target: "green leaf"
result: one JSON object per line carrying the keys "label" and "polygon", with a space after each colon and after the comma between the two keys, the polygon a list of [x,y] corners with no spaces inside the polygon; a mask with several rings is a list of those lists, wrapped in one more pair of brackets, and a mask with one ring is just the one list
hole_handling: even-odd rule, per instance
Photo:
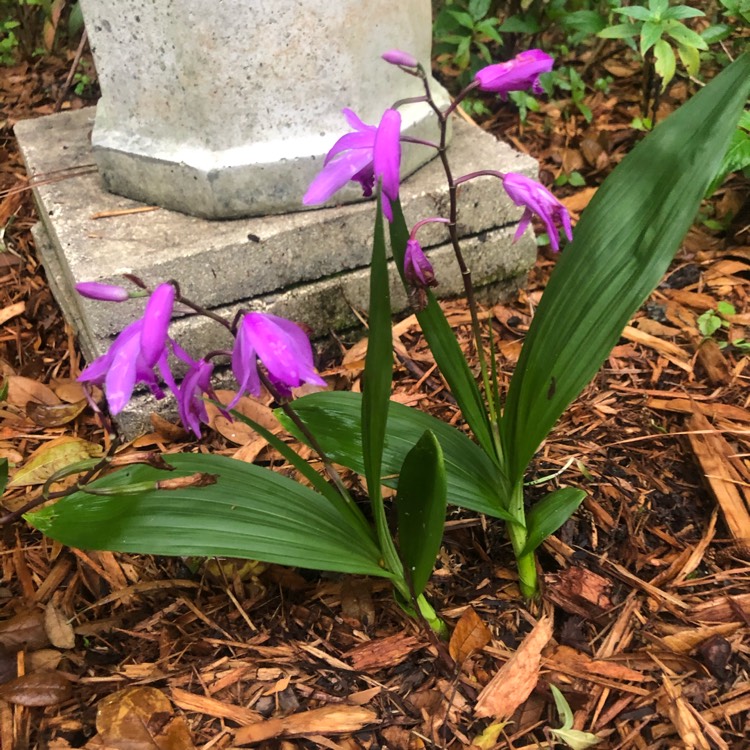
{"label": "green leaf", "polygon": [[699,52],[695,47],[682,45],[678,43],[677,45],[677,49],[680,59],[688,74],[695,77],[698,73],[700,68],[700,56]]}
{"label": "green leaf", "polygon": [[665,20],[678,20],[697,17],[704,17],[705,13],[702,11],[692,7],[683,5],[670,7],[670,8],[663,12],[662,17]]}
{"label": "green leaf", "polygon": [[520,481],[531,458],[566,407],[589,382],[616,343],[624,326],[662,277],[691,224],[705,190],[716,173],[750,90],[750,55],[745,53],[651,132],[625,158],[599,188],[574,231],[574,242],[563,251],[535,314],[510,385],[501,426],[508,478],[511,485]]}
{"label": "green leaf", "polygon": [[379,197],[376,218],[373,250],[370,273],[369,334],[363,382],[362,411],[362,439],[363,461],[370,499],[380,497],[382,453],[386,430],[387,410],[390,397],[393,364],[391,310],[383,217]]}
{"label": "green leaf", "polygon": [[[383,456],[383,484],[392,487],[396,486],[398,474],[408,452],[426,430],[432,430],[443,449],[448,489],[448,503],[507,520],[513,520],[505,510],[510,493],[507,483],[492,460],[471,439],[451,425],[419,411],[391,401],[388,410],[388,421]],[[305,396],[295,401],[295,409],[332,460],[362,475],[364,469],[361,456],[360,394],[340,392],[321,392]],[[300,439],[304,439],[285,416],[277,411],[277,416],[287,430]]]}
{"label": "green leaf", "polygon": [[641,21],[647,21],[652,19],[652,12],[645,8],[646,7],[636,5],[631,7],[619,8],[614,11],[615,13],[629,17]]}
{"label": "green leaf", "polygon": [[348,517],[353,524],[359,526],[368,536],[371,532],[371,528],[364,516],[348,494],[344,496],[322,476],[304,459],[282,440],[258,422],[236,410],[231,410],[232,417],[248,425],[260,435],[276,450],[304,477],[309,481],[313,488],[329,501],[336,510],[344,517]]}
{"label": "green leaf", "polygon": [[533,505],[531,509],[526,515],[527,541],[521,555],[525,555],[532,552],[548,537],[560,528],[571,516],[580,505],[586,495],[585,491],[575,488],[565,487],[552,492]]}
{"label": "green leaf", "polygon": [[531,14],[527,15],[513,15],[508,18],[498,27],[500,32],[505,33],[516,33],[533,34],[538,32],[541,28],[539,21]]}
{"label": "green leaf", "polygon": [[474,26],[474,21],[471,16],[467,13],[459,11],[453,10],[449,10],[448,13],[463,27],[469,30],[473,30]]}
{"label": "green leaf", "polygon": [[701,38],[709,45],[722,41],[731,36],[734,31],[734,27],[728,24],[719,23],[721,24],[713,24],[700,33]]}
{"label": "green leaf", "polygon": [[668,10],[669,6],[669,0],[649,0],[649,8],[651,12],[660,16],[664,14]]}
{"label": "green leaf", "polygon": [[[244,558],[312,569],[390,577],[389,573],[379,565],[380,554],[372,539],[341,517],[322,496],[288,478],[254,465],[211,454],[176,454],[163,457],[176,471],[166,473],[144,465],[129,467],[92,483],[94,489],[123,489],[120,494],[102,496],[78,492],[58,500],[55,504],[25,515],[27,521],[50,537],[77,548],[179,556],[222,556]],[[217,476],[217,483],[203,487],[189,486],[173,490],[155,489],[136,495],[126,494],[130,485],[191,476],[196,471]]]}
{"label": "green leaf", "polygon": [[397,525],[401,560],[410,577],[413,594],[416,598],[423,592],[432,572],[441,545],[445,521],[447,492],[445,467],[441,447],[433,432],[427,429],[414,447],[408,453],[401,468],[396,497]]}
{"label": "green leaf", "polygon": [[9,463],[7,458],[2,458],[0,461],[0,494],[4,493],[8,482],[9,468]]}
{"label": "green leaf", "polygon": [[661,90],[664,91],[674,76],[676,67],[676,61],[674,51],[667,41],[659,39],[654,46],[654,68],[656,72],[662,80]]}
{"label": "green leaf", "polygon": [[475,21],[479,21],[485,18],[490,10],[491,0],[469,0],[468,9],[471,16]]}
{"label": "green leaf", "polygon": [[476,31],[482,33],[492,40],[499,44],[502,44],[502,38],[495,27],[497,24],[497,19],[488,19],[477,24]]}
{"label": "green leaf", "polygon": [[[470,427],[477,441],[489,456],[494,456],[494,448],[487,415],[483,399],[476,382],[456,338],[440,306],[431,291],[427,289],[427,305],[423,310],[415,312],[417,319],[437,364],[460,408],[464,418]],[[404,255],[409,233],[399,201],[395,201],[393,207],[394,219],[390,226],[391,247],[395,263],[405,288],[409,288],[403,274]]]}
{"label": "green leaf", "polygon": [[671,22],[665,26],[666,34],[679,43],[686,46],[693,47],[699,50],[707,50],[708,46],[705,40],[697,33],[678,22]]}
{"label": "green leaf", "polygon": [[606,24],[605,18],[599,13],[593,10],[581,10],[568,13],[566,13],[561,17],[559,22],[563,28],[589,34],[597,34],[605,28]]}
{"label": "green leaf", "polygon": [[649,49],[655,45],[660,39],[664,29],[661,23],[656,23],[648,21],[644,24],[641,31],[640,44],[640,53],[644,58]]}
{"label": "green leaf", "polygon": [[747,129],[750,128],[750,111],[745,111],[726,151],[716,175],[706,193],[707,197],[711,195],[731,172],[743,170],[750,164],[750,134]]}
{"label": "green leaf", "polygon": [[602,38],[615,39],[629,39],[638,36],[640,32],[640,25],[631,23],[624,24],[620,24],[607,27],[598,32],[598,36]]}

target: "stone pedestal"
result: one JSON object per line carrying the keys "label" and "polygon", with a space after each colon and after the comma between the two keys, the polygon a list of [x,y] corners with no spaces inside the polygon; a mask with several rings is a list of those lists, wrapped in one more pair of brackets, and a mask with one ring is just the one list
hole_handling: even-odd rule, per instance
{"label": "stone pedestal", "polygon": [[[37,245],[55,295],[69,321],[75,326],[88,361],[106,351],[112,337],[142,312],[142,299],[116,304],[84,300],[73,291],[75,283],[95,280],[122,283],[121,273],[133,272],[152,285],[173,277],[181,283],[186,295],[227,316],[244,307],[265,310],[309,325],[315,337],[359,324],[352,308],[366,310],[375,207],[372,201],[296,213],[217,222],[156,208],[107,192],[94,163],[90,140],[95,110],[89,109],[19,123],[15,130],[27,167],[41,219],[36,231]],[[462,185],[459,200],[459,231],[475,283],[497,298],[518,284],[535,260],[535,246],[530,233],[511,244],[521,211],[509,201],[496,178],[482,178]],[[536,162],[457,119],[449,155],[455,176],[486,167],[536,176]],[[400,196],[409,225],[424,217],[446,215],[448,196],[440,163],[434,159],[404,182]],[[461,295],[462,286],[444,225],[432,224],[420,231],[420,240],[434,264],[440,284],[436,292],[441,296]],[[201,318],[183,317],[176,322],[174,332],[194,355],[222,346],[220,327]],[[121,415],[120,425],[128,436],[148,427],[151,404],[144,396]],[[391,283],[395,310],[407,310],[408,304],[395,271]]]}
{"label": "stone pedestal", "polygon": [[[408,50],[430,71],[431,11],[430,0],[338,0],[329,3],[318,0],[131,0],[117,4],[106,0],[80,0],[102,91],[93,132],[94,156],[107,189],[121,195],[206,218],[232,218],[303,210],[300,200],[335,139],[347,129],[340,110],[350,107],[368,124],[377,124],[383,111],[397,100],[422,95],[422,82],[379,58],[389,48]],[[435,118],[423,102],[401,107],[404,134],[435,140]],[[408,175],[433,155],[427,149],[405,146],[402,173]],[[339,203],[362,198],[353,187],[336,195]],[[433,80],[433,90],[440,101],[447,103],[446,93]]]}

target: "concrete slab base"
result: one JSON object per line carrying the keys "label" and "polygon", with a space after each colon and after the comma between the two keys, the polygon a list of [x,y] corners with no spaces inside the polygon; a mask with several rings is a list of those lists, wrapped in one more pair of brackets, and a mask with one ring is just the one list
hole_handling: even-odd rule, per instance
{"label": "concrete slab base", "polygon": [[[115,335],[143,311],[142,299],[116,304],[86,300],[75,294],[74,285],[82,281],[122,282],[122,273],[134,273],[152,285],[171,278],[178,280],[187,296],[228,317],[241,308],[264,310],[307,324],[317,336],[359,325],[353,309],[368,309],[368,266],[371,252],[374,203],[366,202],[283,215],[221,221],[211,221],[145,205],[107,192],[95,167],[90,142],[94,108],[19,123],[15,130],[32,184],[41,219],[35,230],[38,251],[46,268],[53,293],[76,332],[88,361],[104,353]],[[509,201],[496,178],[481,178],[461,186],[459,228],[475,284],[494,300],[518,284],[535,260],[535,246],[530,233],[511,243],[521,211]],[[479,130],[456,120],[450,154],[455,176],[486,168],[536,175],[536,162]],[[435,159],[403,183],[401,198],[408,224],[430,216],[445,216],[448,198],[441,167]],[[462,284],[443,224],[425,226],[419,236],[433,263],[440,285],[436,291],[443,298],[462,294]],[[218,324],[182,313],[173,330],[187,350],[196,355],[223,345]],[[130,436],[149,424],[145,403],[135,403],[128,414],[122,414],[121,427]],[[394,272],[392,282],[394,311],[406,311],[409,304]]]}

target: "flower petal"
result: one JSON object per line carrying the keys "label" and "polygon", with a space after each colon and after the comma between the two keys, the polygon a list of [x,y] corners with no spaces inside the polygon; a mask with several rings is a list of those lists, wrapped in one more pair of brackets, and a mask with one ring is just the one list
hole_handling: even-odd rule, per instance
{"label": "flower petal", "polygon": [[400,179],[401,147],[400,141],[401,121],[401,115],[397,110],[387,109],[384,113],[378,127],[373,148],[373,162],[376,179],[382,180],[382,189],[384,194],[393,201],[398,198]]}
{"label": "flower petal", "polygon": [[160,284],[151,295],[146,306],[143,318],[143,328],[141,336],[141,353],[147,366],[153,368],[165,351],[167,343],[167,334],[172,315],[175,292],[174,287],[170,284]]}
{"label": "flower petal", "polygon": [[303,198],[303,205],[314,205],[326,202],[339,190],[356,175],[370,164],[372,160],[372,155],[369,151],[359,150],[342,154],[324,167],[324,168],[314,179]]}

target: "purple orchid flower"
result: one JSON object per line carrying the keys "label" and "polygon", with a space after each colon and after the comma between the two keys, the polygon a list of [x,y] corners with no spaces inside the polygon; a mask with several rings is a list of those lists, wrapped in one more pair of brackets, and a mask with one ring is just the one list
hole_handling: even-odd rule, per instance
{"label": "purple orchid flower", "polygon": [[119,302],[124,301],[130,298],[129,292],[123,287],[99,282],[82,282],[75,285],[76,291],[82,296],[90,299],[104,301]]}
{"label": "purple orchid flower", "polygon": [[284,397],[291,396],[291,389],[306,383],[323,386],[327,385],[314,369],[312,348],[306,335],[298,325],[283,318],[268,313],[252,312],[244,316],[240,324],[232,357],[232,368],[239,385],[238,393],[228,407],[232,409],[243,393],[248,392],[257,397],[260,393],[260,381],[257,366],[258,358],[268,371],[269,378]]}
{"label": "purple orchid flower", "polygon": [[377,127],[363,123],[350,109],[344,109],[343,114],[354,131],[343,136],[336,142],[326,156],[323,169],[312,182],[303,199],[304,205],[316,205],[327,201],[350,180],[361,184],[365,198],[371,196],[377,179],[382,181],[382,191],[386,198],[383,202],[383,211],[390,222],[393,218],[390,201],[397,199],[399,191],[401,151],[400,142],[401,115],[395,110],[387,109]]}
{"label": "purple orchid flower", "polygon": [[404,260],[404,275],[407,281],[411,286],[423,288],[430,287],[436,287],[438,284],[433,267],[416,239],[409,239],[406,246]]}
{"label": "purple orchid flower", "polygon": [[111,414],[116,414],[123,410],[130,399],[136,383],[145,383],[157,399],[165,396],[154,371],[158,369],[163,380],[172,391],[176,392],[177,388],[168,363],[167,353],[168,339],[167,333],[175,295],[174,288],[168,284],[162,284],[152,293],[143,316],[126,327],[115,339],[107,352],[90,363],[78,377],[78,381],[104,386]]}
{"label": "purple orchid flower", "polygon": [[205,394],[214,399],[216,398],[211,382],[214,366],[212,362],[205,360],[192,361],[191,367],[185,375],[175,395],[177,400],[180,418],[183,424],[199,438],[201,437],[201,423],[207,424],[209,420],[203,396]]}
{"label": "purple orchid flower", "polygon": [[507,62],[491,65],[481,69],[474,76],[480,90],[499,93],[504,100],[509,92],[531,89],[535,94],[542,94],[543,90],[539,81],[540,74],[551,71],[555,60],[551,56],[539,49],[531,49],[521,53]]}
{"label": "purple orchid flower", "polygon": [[558,201],[550,191],[541,184],[522,175],[515,173],[506,173],[503,177],[503,185],[511,200],[518,206],[524,207],[524,211],[514,238],[515,241],[521,236],[529,224],[534,213],[545,223],[551,246],[555,252],[559,250],[558,226],[562,227],[569,242],[573,239],[571,224],[568,212],[564,205]]}

